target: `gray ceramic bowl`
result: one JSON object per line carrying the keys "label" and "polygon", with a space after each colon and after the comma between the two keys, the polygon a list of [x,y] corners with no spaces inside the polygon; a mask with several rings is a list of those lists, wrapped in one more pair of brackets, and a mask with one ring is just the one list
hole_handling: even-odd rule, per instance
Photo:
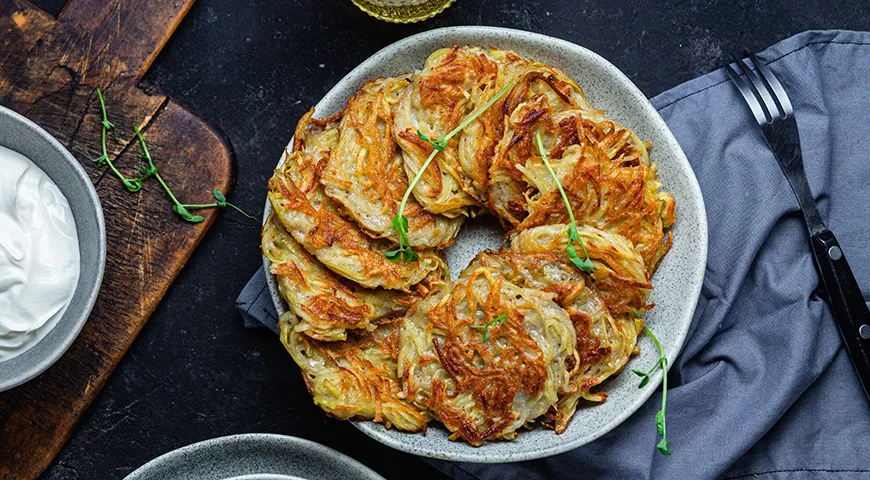
{"label": "gray ceramic bowl", "polygon": [[4,107],[0,107],[0,145],[20,153],[29,158],[47,174],[57,185],[69,202],[75,220],[80,250],[81,267],[79,280],[69,306],[60,320],[46,336],[30,349],[11,359],[0,363],[0,391],[7,390],[32,379],[44,371],[60,358],[76,338],[91,312],[103,278],[106,252],[106,240],[104,219],[100,201],[92,183],[79,163],[57,140],[44,130],[24,117]]}
{"label": "gray ceramic bowl", "polygon": [[165,454],[149,462],[130,474],[125,480],[168,480],[172,479],[205,480],[384,480],[381,476],[355,460],[335,450],[311,441],[289,436],[270,434],[243,434],[216,438],[196,443]]}
{"label": "gray ceramic bowl", "polygon": [[[366,81],[379,76],[392,76],[421,68],[426,58],[437,49],[458,45],[472,45],[514,50],[520,54],[561,68],[582,87],[593,105],[634,130],[641,138],[652,142],[651,160],[657,162],[663,188],[673,195],[677,204],[677,220],[672,229],[674,236],[673,246],[652,278],[654,289],[651,299],[657,305],[644,319],[660,340],[671,365],[678,354],[688,331],[703,281],[707,250],[707,227],[704,203],[698,183],[682,150],[665,123],[640,90],[617,68],[594,52],[564,40],[524,31],[492,27],[467,26],[443,28],[420,33],[390,45],[363,62],[332,88],[316,106],[316,117],[323,118],[343,108],[349,98]],[[638,340],[642,352],[630,361],[626,370],[603,385],[610,396],[601,405],[581,407],[563,434],[557,435],[543,428],[521,433],[516,441],[490,442],[480,447],[472,447],[463,442],[450,441],[445,429],[434,421],[426,434],[407,434],[370,422],[353,422],[364,433],[394,448],[419,455],[461,461],[495,463],[527,460],[555,455],[581,446],[609,432],[636,411],[657,389],[662,377],[659,370],[645,388],[638,389],[638,378],[626,371],[631,368],[645,370],[657,362],[658,356],[651,340],[644,335]],[[499,248],[504,233],[495,222],[481,218],[465,222],[454,246],[446,250],[449,268],[454,276],[464,269],[476,253],[487,248]],[[277,293],[274,276],[266,275],[272,297],[279,314],[288,309]],[[267,200],[264,218],[272,211]],[[265,258],[266,272],[270,263]]]}

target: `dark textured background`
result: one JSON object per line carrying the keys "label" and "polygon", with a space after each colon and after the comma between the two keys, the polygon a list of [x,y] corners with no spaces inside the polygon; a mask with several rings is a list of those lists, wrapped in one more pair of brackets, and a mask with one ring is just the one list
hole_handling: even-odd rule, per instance
{"label": "dark textured background", "polygon": [[[389,43],[419,31],[442,26],[472,24],[505,26],[545,33],[575,42],[601,54],[623,70],[649,97],[716,68],[728,52],[746,47],[755,51],[803,30],[835,28],[870,30],[870,3],[865,0],[837,1],[646,1],[583,0],[547,1],[523,0],[461,0],[436,19],[409,26],[390,25],[369,18],[346,0],[201,0],[196,3],[146,77],[146,83],[186,105],[223,130],[233,142],[238,160],[238,182],[230,200],[257,214],[263,207],[266,182],[299,117],[353,67]],[[271,432],[304,437],[330,446],[356,458],[388,478],[440,478],[440,474],[412,456],[381,446],[346,423],[328,419],[310,400],[297,369],[272,333],[262,330],[245,330],[233,306],[234,298],[260,264],[258,225],[229,210],[218,220],[45,476],[51,479],[117,479],[160,454],[191,443],[218,436],[249,432]],[[36,3],[57,14],[64,0],[41,0]]]}

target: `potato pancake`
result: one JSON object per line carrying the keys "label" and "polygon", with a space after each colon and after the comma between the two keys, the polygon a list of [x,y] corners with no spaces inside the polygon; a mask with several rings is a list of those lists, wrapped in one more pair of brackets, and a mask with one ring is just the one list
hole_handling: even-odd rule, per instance
{"label": "potato pancake", "polygon": [[[612,314],[616,316],[623,314],[639,315],[654,306],[647,303],[652,285],[648,280],[643,260],[630,241],[619,235],[587,226],[580,226],[577,230],[596,269],[591,274],[598,292]],[[518,253],[553,253],[564,258],[567,256],[568,224],[554,224],[526,229],[514,235],[510,247],[511,251]]]}
{"label": "potato pancake", "polygon": [[399,368],[404,393],[408,400],[442,422],[451,432],[451,439],[463,438],[472,445],[481,445],[485,440],[515,439],[519,428],[545,413],[557,403],[559,394],[569,386],[566,358],[573,354],[576,341],[573,325],[567,313],[553,301],[555,294],[519,286],[505,279],[498,271],[481,266],[469,272],[462,279],[444,284],[441,289],[413,306],[405,318],[400,334]]}
{"label": "potato pancake", "polygon": [[346,340],[348,329],[374,330],[376,326],[373,322],[386,317],[403,315],[414,298],[411,294],[396,290],[367,289],[342,278],[328,269],[304,249],[286,230],[273,213],[267,220],[262,232],[262,251],[271,262],[270,272],[276,275],[279,291],[282,297],[299,320],[295,327],[296,332],[303,333],[316,340],[333,341]]}
{"label": "potato pancake", "polygon": [[[568,146],[561,159],[551,162],[555,171],[566,173],[559,178],[571,204],[572,210],[577,222],[618,234],[631,241],[644,260],[648,274],[652,273],[672,244],[672,234],[664,231],[674,220],[675,201],[667,192],[661,191],[655,164],[647,165],[641,162],[618,163],[612,160],[604,150],[595,144]],[[523,170],[525,178],[536,187],[538,194],[528,201],[530,214],[516,227],[519,231],[537,226],[569,222],[569,216],[562,198],[551,176],[543,164],[528,164]]]}
{"label": "potato pancake", "polygon": [[348,340],[341,342],[320,342],[300,333],[295,327],[297,320],[292,312],[286,312],[279,321],[280,340],[302,371],[306,385],[316,404],[332,416],[341,419],[359,419],[370,420],[408,432],[425,431],[428,416],[401,398],[401,388],[397,375],[396,363],[398,344],[398,329],[394,322],[384,323],[372,332],[350,334]]}
{"label": "potato pancake", "polygon": [[[542,162],[538,148],[534,140],[536,132],[541,134],[544,148],[557,176],[561,181],[573,164],[562,160],[567,149],[573,145],[595,145],[616,165],[649,165],[647,146],[629,129],[603,116],[603,112],[577,109],[560,110],[553,106],[553,100],[543,94],[538,94],[519,104],[506,119],[504,135],[496,148],[490,167],[490,206],[499,216],[507,228],[516,227],[531,211],[529,203],[535,197],[555,189],[555,184]],[[530,177],[530,171],[541,171],[542,175]]]}
{"label": "potato pancake", "polygon": [[[446,135],[461,123],[463,119],[497,92],[496,85],[498,65],[479,48],[464,48],[454,47],[436,51],[427,58],[423,69],[403,95],[395,115],[394,134],[403,151],[405,172],[412,179],[435,148],[419,136],[418,131],[432,139]],[[468,208],[482,205],[480,198],[482,185],[467,174],[460,161],[459,146],[466,131],[451,139],[445,148],[438,153],[413,190],[414,195],[427,211],[453,217],[470,214]],[[470,135],[484,134],[479,128],[480,122],[487,121],[488,117],[477,120]],[[483,148],[486,156],[486,145],[481,147],[465,145],[464,150]],[[492,107],[488,111],[490,115],[499,111]]]}
{"label": "potato pancake", "polygon": [[285,155],[284,163],[268,182],[268,196],[281,222],[290,234],[310,253],[334,272],[365,287],[395,289],[407,291],[434,272],[438,274],[446,273],[446,265],[440,253],[434,250],[420,250],[417,262],[392,262],[383,255],[394,248],[390,241],[383,239],[372,239],[363,233],[358,225],[342,217],[335,202],[326,196],[319,181],[320,172],[338,140],[337,116],[321,121],[312,119],[313,109],[301,120],[296,132],[294,151]]}
{"label": "potato pancake", "polygon": [[558,433],[563,432],[574,414],[581,398],[596,402],[602,402],[607,398],[607,394],[599,390],[593,393],[591,389],[622,369],[635,349],[637,333],[642,326],[642,321],[630,315],[623,315],[617,321],[612,317],[590,278],[575,267],[553,253],[520,254],[507,251],[480,253],[462,274],[461,279],[482,267],[496,270],[510,281],[518,285],[556,294],[555,302],[567,311],[574,327],[577,341],[574,355],[567,358],[566,362],[570,376],[570,383],[566,391],[561,393],[556,407],[547,413],[548,423]]}
{"label": "potato pancake", "polygon": [[[376,80],[366,83],[348,103],[339,126],[338,146],[332,150],[320,179],[326,194],[341,204],[344,211],[374,238],[386,238],[398,243],[398,234],[393,230],[392,221],[409,184],[402,163],[402,156],[392,135],[394,109],[399,100],[399,94],[410,84],[411,76],[402,76],[393,78]],[[441,248],[451,245],[465,217],[452,218],[427,212],[412,195],[403,212],[409,223],[408,239],[412,247]]]}

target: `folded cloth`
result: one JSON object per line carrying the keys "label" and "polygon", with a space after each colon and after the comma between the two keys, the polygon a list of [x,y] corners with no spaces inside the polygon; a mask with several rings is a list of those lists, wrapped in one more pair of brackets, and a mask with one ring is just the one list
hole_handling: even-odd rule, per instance
{"label": "folded cloth", "polygon": [[[786,478],[870,478],[870,407],[844,350],[828,305],[817,294],[819,281],[810,252],[808,236],[794,196],[736,88],[721,69],[660,94],[651,100],[676,136],[691,163],[703,191],[709,222],[709,255],[702,293],[684,349],[670,369],[667,411],[670,457],[657,453],[654,416],[661,403],[658,393],[618,428],[584,447],[550,458],[511,464],[489,465],[426,460],[456,479],[625,478],[629,479]],[[805,169],[820,212],[840,242],[866,298],[870,284],[870,32],[811,31],[789,38],[758,54],[785,86],[796,112]],[[266,323],[274,327],[275,315],[261,269],[238,298],[241,311],[252,324]]]}
{"label": "folded cloth", "polygon": [[277,333],[278,314],[271,297],[266,280],[264,267],[261,266],[251,279],[250,279],[237,298],[235,305],[241,315],[246,328],[266,327]]}

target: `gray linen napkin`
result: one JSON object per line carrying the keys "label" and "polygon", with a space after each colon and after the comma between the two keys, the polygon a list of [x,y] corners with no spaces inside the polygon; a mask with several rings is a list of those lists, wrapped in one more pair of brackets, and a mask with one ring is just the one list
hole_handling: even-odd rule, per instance
{"label": "gray linen napkin", "polygon": [[[672,456],[664,457],[655,450],[656,432],[653,419],[661,398],[656,393],[638,412],[613,431],[589,445],[551,458],[512,464],[492,465],[426,460],[458,479],[630,478],[701,479],[717,477],[779,479],[870,478],[870,408],[844,350],[828,305],[816,295],[819,283],[810,252],[807,234],[794,196],[737,91],[721,68],[651,99],[683,147],[693,167],[704,195],[709,221],[709,252],[705,281],[693,323],[682,352],[669,372],[668,433]],[[795,107],[806,171],[821,213],[838,238],[867,299],[870,286],[870,32],[814,31],[788,38],[759,54],[783,83]],[[265,324],[273,328],[276,318],[261,269],[246,286],[237,303],[247,325]]]}

